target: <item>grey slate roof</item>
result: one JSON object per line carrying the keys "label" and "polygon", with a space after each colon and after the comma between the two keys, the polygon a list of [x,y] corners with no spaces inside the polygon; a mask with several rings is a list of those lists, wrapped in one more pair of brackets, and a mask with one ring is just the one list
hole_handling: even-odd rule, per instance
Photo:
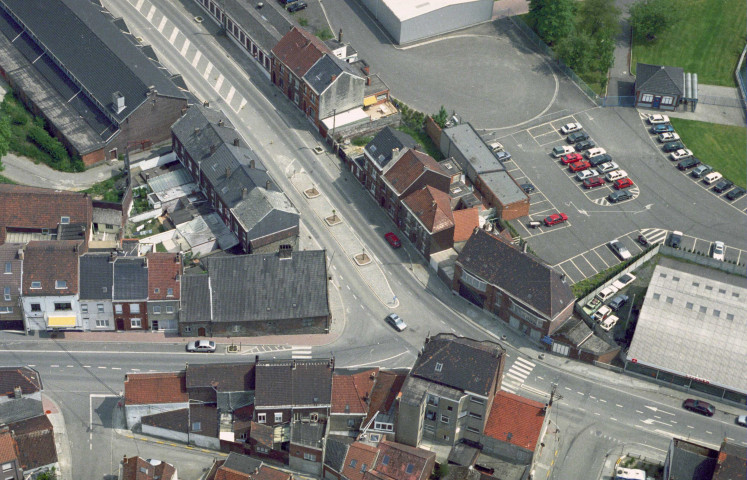
{"label": "grey slate roof", "polygon": [[262,461],[258,459],[254,458],[231,451],[222,466],[242,473],[252,473],[257,469],[262,466]]}
{"label": "grey slate roof", "polygon": [[93,207],[93,222],[100,224],[106,224],[113,225],[117,227],[121,226],[122,220],[122,212],[113,209],[105,208],[101,208]]}
{"label": "grey slate roof", "polygon": [[636,68],[636,91],[643,91],[647,93],[666,95],[684,95],[684,72],[682,68],[676,67],[637,63]]}
{"label": "grey slate roof", "polygon": [[469,239],[460,253],[457,260],[467,272],[509,293],[537,311],[552,319],[576,299],[569,285],[560,274],[534,256],[526,254],[499,238],[479,229]]}
{"label": "grey slate roof", "polygon": [[[109,116],[121,122],[145,101],[150,86],[154,87],[160,95],[185,98],[163,72],[134,45],[125,37],[109,16],[103,15],[100,9],[88,0],[1,0],[4,4],[34,35],[38,40],[84,87]],[[120,92],[125,98],[126,108],[117,114],[111,107],[113,92]]]}
{"label": "grey slate roof", "polygon": [[45,414],[41,401],[26,397],[18,399],[14,399],[0,403],[0,425],[19,421]]}
{"label": "grey slate roof", "polygon": [[343,467],[349,446],[353,443],[354,439],[350,437],[335,435],[328,435],[326,443],[326,449],[324,461],[324,464],[328,466],[337,472],[342,472]]}
{"label": "grey slate roof", "polygon": [[200,322],[209,321],[211,312],[209,290],[208,286],[209,280],[208,275],[204,274],[195,274],[193,275],[183,275],[181,287],[182,290],[180,299],[181,305],[180,322]]}
{"label": "grey slate roof", "polygon": [[240,392],[219,392],[217,395],[217,408],[223,412],[232,412],[235,410],[248,405],[253,405],[254,401],[254,392],[249,392],[244,391]]}
{"label": "grey slate roof", "polygon": [[493,380],[498,373],[504,352],[503,348],[497,344],[489,341],[478,341],[449,334],[440,334],[428,340],[411,371],[411,375],[463,391],[473,392],[485,396],[489,394]]}
{"label": "grey slate roof", "polygon": [[141,257],[118,257],[114,264],[114,273],[113,300],[145,300],[148,296],[148,277],[147,262],[145,258]]}
{"label": "grey slate roof", "polygon": [[40,376],[38,372],[30,367],[24,366],[19,367],[0,367],[0,396],[9,396],[13,395],[15,387],[21,387],[22,395],[29,395],[41,391],[43,388]]}
{"label": "grey slate roof", "polygon": [[255,404],[256,408],[264,408],[276,406],[317,406],[331,405],[331,396],[333,363],[333,359],[318,359],[314,360],[263,360],[258,363],[256,369],[256,389]]}
{"label": "grey slate roof", "polygon": [[418,145],[414,138],[407,134],[387,126],[376,135],[366,146],[364,150],[379,168],[382,169],[392,160],[392,152],[395,148],[401,151],[406,148],[411,148],[415,149]]}
{"label": "grey slate roof", "polygon": [[279,42],[283,35],[289,31],[293,25],[287,17],[287,15],[273,8],[256,9],[253,4],[237,0],[224,0],[223,6],[230,17],[248,33],[258,46],[267,53]]}
{"label": "grey slate roof", "polygon": [[508,172],[502,170],[500,171],[479,174],[483,182],[504,206],[523,201],[528,200],[528,196],[517,184]]}
{"label": "grey slate roof", "polygon": [[718,455],[718,451],[693,443],[687,441],[683,439],[673,438],[674,445],[671,451],[670,466],[670,474],[669,478],[676,479],[710,479],[717,465]]}
{"label": "grey slate roof", "polygon": [[80,299],[87,300],[112,299],[113,271],[114,262],[110,262],[110,254],[86,254],[79,257],[79,263],[80,273],[79,277],[80,287]]}
{"label": "grey slate roof", "polygon": [[[4,292],[4,287],[11,287],[11,294],[16,295],[20,294],[21,288],[22,261],[18,256],[18,251],[25,246],[20,243],[5,243],[0,246],[0,292]],[[9,261],[11,265],[11,273],[6,275],[6,265]]]}
{"label": "grey slate roof", "polygon": [[[469,123],[463,123],[458,125],[442,130],[442,135],[444,135],[450,140],[451,148],[456,148],[471,166],[478,175],[486,173],[505,170],[505,168],[497,158],[479,135]],[[444,151],[444,143],[442,142],[441,146],[442,154],[446,157],[454,156],[456,152],[449,150]],[[461,168],[466,170],[466,165],[460,165]],[[461,161],[461,157],[457,158]]]}
{"label": "grey slate roof", "polygon": [[326,52],[306,73],[303,78],[316,94],[320,95],[339,77],[344,73],[361,77],[353,72],[349,64],[335,56]]}
{"label": "grey slate roof", "polygon": [[189,418],[188,408],[180,409],[154,414],[142,416],[141,421],[143,425],[147,425],[162,428],[176,432],[187,433],[187,426]]}

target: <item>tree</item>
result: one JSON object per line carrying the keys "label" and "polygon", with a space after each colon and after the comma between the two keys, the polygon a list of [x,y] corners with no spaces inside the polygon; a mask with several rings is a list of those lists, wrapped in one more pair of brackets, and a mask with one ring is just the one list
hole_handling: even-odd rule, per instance
{"label": "tree", "polygon": [[575,0],[530,0],[529,13],[530,20],[534,25],[535,30],[545,43],[553,45],[567,37],[573,30],[575,10]]}
{"label": "tree", "polygon": [[442,128],[445,128],[445,125],[448,119],[448,113],[443,105],[442,105],[438,113],[432,117],[432,118],[437,125]]}
{"label": "tree", "polygon": [[593,49],[594,45],[592,39],[584,32],[578,30],[575,34],[565,38],[558,45],[556,49],[559,57],[564,61],[566,65],[577,73],[589,71],[591,64],[593,53]]}
{"label": "tree", "polygon": [[8,116],[2,116],[0,119],[0,159],[8,153],[10,145],[10,139],[12,134],[11,130],[10,121]]}
{"label": "tree", "polygon": [[615,0],[584,0],[580,5],[579,11],[578,26],[594,38],[600,35],[609,36],[613,38],[618,34],[619,26],[621,10],[615,6]]}
{"label": "tree", "polygon": [[657,34],[662,33],[679,19],[679,10],[672,0],[639,0],[629,7],[630,21],[634,36],[639,39],[654,40]]}

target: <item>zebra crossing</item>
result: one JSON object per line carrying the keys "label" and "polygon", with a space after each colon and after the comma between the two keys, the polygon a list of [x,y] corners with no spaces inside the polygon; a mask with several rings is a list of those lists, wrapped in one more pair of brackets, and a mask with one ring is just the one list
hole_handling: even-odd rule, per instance
{"label": "zebra crossing", "polygon": [[650,244],[664,243],[668,233],[668,229],[647,228],[649,229],[641,229],[640,231],[642,235],[647,239]]}
{"label": "zebra crossing", "polygon": [[312,359],[312,346],[292,346],[291,351],[292,359]]}
{"label": "zebra crossing", "polygon": [[501,389],[505,391],[516,394],[536,365],[535,363],[518,356],[507,372],[504,373],[502,381]]}

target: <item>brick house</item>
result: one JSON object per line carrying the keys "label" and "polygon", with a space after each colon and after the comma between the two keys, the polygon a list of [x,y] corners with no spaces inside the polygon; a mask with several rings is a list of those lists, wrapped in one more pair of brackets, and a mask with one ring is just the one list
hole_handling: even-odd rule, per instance
{"label": "brick house", "polygon": [[571,317],[576,299],[566,278],[536,257],[522,252],[505,240],[478,228],[467,242],[458,257],[455,266],[452,290],[476,305],[495,315],[513,328],[526,334],[536,341],[550,335]]}
{"label": "brick house", "polygon": [[396,432],[396,442],[417,447],[423,439],[439,444],[454,445],[461,441],[479,442],[496,394],[500,388],[504,362],[504,349],[496,343],[489,341],[479,341],[450,334],[440,334],[433,337],[428,337],[424,347],[402,388],[399,402]]}
{"label": "brick house", "polygon": [[406,149],[416,149],[418,145],[414,138],[407,134],[387,126],[378,133],[374,137],[364,148],[363,164],[358,166],[353,173],[377,201],[383,206],[382,200],[386,197],[384,183],[382,177],[390,164],[396,162]]}
{"label": "brick house", "polygon": [[220,459],[216,459],[208,472],[205,476],[205,480],[292,480],[292,475],[271,466],[264,464],[261,460],[237,453],[231,452],[225,460]]}
{"label": "brick house", "polygon": [[183,409],[189,407],[189,397],[186,387],[186,377],[185,372],[154,373],[129,373],[125,375],[124,384],[124,406],[127,427],[131,429],[136,425],[140,423],[143,416]]}
{"label": "brick house", "polygon": [[450,203],[450,198],[448,194],[428,185],[412,193],[403,200],[405,214],[402,226],[404,234],[425,257],[429,258],[431,253],[435,253],[453,247],[455,225]]}
{"label": "brick house", "polygon": [[149,329],[147,305],[148,295],[148,262],[146,258],[140,257],[119,257],[115,260],[113,271],[114,277],[112,301],[114,310],[115,326],[117,331],[142,330]]}
{"label": "brick house", "polygon": [[684,70],[679,67],[666,66],[637,63],[636,68],[635,95],[635,107],[651,108],[660,110],[675,111],[685,96],[685,89]]}
{"label": "brick house", "polygon": [[183,269],[180,253],[165,253],[151,252],[146,255],[148,266],[148,291],[147,314],[150,321],[151,330],[172,331],[178,331],[178,322],[180,291],[180,286]]}
{"label": "brick house", "polygon": [[379,372],[378,367],[354,373],[337,371],[332,377],[332,404],[330,418],[330,434],[355,436],[361,430],[363,421],[367,417],[371,394]]}
{"label": "brick house", "polygon": [[125,455],[120,465],[119,471],[118,480],[178,480],[177,468],[168,463],[158,460],[145,459],[138,456],[128,457]]}
{"label": "brick house", "polygon": [[22,266],[24,253],[23,250],[24,244],[20,243],[7,243],[0,245],[0,295],[0,330],[24,330],[23,313],[21,298]]}
{"label": "brick house", "polygon": [[20,454],[18,450],[18,446],[9,431],[8,427],[0,427],[0,465],[2,465],[4,480],[23,480],[23,472],[19,458]]}
{"label": "brick house", "polygon": [[18,460],[26,478],[31,478],[32,474],[49,470],[53,467],[59,468],[53,427],[46,414],[36,416],[11,423],[7,425],[18,448]]}
{"label": "brick house", "polygon": [[347,455],[343,464],[342,474],[344,479],[349,480],[364,480],[366,472],[373,468],[379,456],[379,452],[376,447],[359,442],[355,442],[348,448]]}
{"label": "brick house", "polygon": [[364,475],[364,480],[387,480],[391,479],[404,480],[428,480],[433,473],[436,460],[436,452],[388,441],[383,439],[378,445],[379,454],[375,466]]}

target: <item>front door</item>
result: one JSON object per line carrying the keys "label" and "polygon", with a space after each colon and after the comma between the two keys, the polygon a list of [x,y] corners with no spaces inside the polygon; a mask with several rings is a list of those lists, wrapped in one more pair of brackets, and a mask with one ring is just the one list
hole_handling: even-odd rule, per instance
{"label": "front door", "polygon": [[154,320],[151,322],[152,328],[152,330],[155,331],[159,330],[158,320]]}
{"label": "front door", "polygon": [[124,319],[120,318],[117,318],[116,321],[116,329],[120,331],[124,330]]}
{"label": "front door", "polygon": [[662,97],[660,96],[655,96],[652,103],[652,108],[659,108],[660,106]]}
{"label": "front door", "polygon": [[206,331],[204,327],[200,327],[199,329],[198,327],[198,336],[206,336]]}

